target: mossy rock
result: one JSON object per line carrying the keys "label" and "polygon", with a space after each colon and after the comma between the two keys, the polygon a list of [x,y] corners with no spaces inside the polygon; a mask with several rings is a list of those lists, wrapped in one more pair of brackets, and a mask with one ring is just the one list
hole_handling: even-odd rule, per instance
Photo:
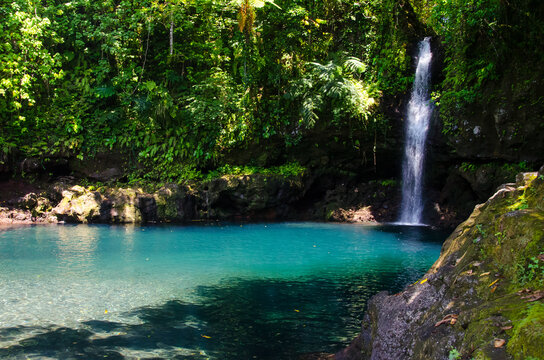
{"label": "mossy rock", "polygon": [[[448,359],[452,348],[465,359],[544,359],[544,305],[539,297],[544,288],[544,176],[532,173],[519,176],[516,184],[503,187],[485,203],[476,207],[473,213],[444,243],[440,257],[424,277],[425,282],[412,285],[396,296],[378,295],[370,301],[362,332],[354,346],[365,350],[358,353],[358,357],[342,355],[351,353],[347,350],[339,354],[339,359]],[[449,314],[457,315],[456,322],[443,324],[439,323]]]}
{"label": "mossy rock", "polygon": [[102,197],[100,193],[88,191],[83,186],[74,186],[62,192],[63,197],[59,204],[52,210],[53,214],[61,221],[87,223],[97,221],[101,216]]}
{"label": "mossy rock", "polygon": [[159,221],[164,221],[168,222],[173,221],[179,221],[183,220],[184,213],[180,209],[179,204],[183,199],[185,194],[179,186],[172,184],[163,187],[153,194],[153,198],[155,199],[156,207],[157,217]]}
{"label": "mossy rock", "polygon": [[516,320],[510,334],[511,338],[508,344],[508,352],[514,355],[514,359],[526,359],[530,357],[540,359],[544,359],[544,305],[541,301],[524,307],[524,309],[517,313],[520,316]]}

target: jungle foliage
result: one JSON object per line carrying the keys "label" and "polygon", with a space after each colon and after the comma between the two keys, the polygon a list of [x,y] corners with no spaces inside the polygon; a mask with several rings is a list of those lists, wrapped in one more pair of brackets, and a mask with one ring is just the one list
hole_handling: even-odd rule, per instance
{"label": "jungle foliage", "polygon": [[[87,159],[103,149],[115,149],[128,155],[135,169],[156,178],[176,180],[193,171],[211,171],[229,164],[229,154],[257,147],[264,153],[271,149],[292,149],[314,135],[316,127],[324,134],[341,134],[334,139],[351,151],[363,153],[376,152],[376,134],[383,134],[390,125],[380,109],[382,99],[406,93],[412,81],[411,54],[418,37],[435,31],[444,41],[447,53],[444,88],[440,101],[447,111],[476,98],[480,84],[495,76],[500,60],[521,31],[531,30],[518,47],[526,52],[543,52],[534,40],[543,33],[541,17],[528,11],[536,0],[519,0],[519,6],[497,0],[368,0],[356,2],[344,0],[106,0],[102,1],[14,0],[0,5],[0,159],[10,156],[47,158],[56,157]],[[281,158],[257,164],[232,164],[243,166],[277,166],[297,159]]]}
{"label": "jungle foliage", "polygon": [[[445,50],[444,80],[440,90],[434,96],[439,104],[445,132],[455,132],[459,120],[470,106],[475,103],[500,102],[506,103],[520,92],[534,93],[543,77],[541,61],[544,56],[544,48],[540,45],[544,31],[544,3],[537,0],[514,0],[510,1],[492,0],[434,0],[432,7],[427,6],[423,12],[428,14],[426,21],[442,39]],[[494,91],[486,91],[486,85],[493,84]],[[542,107],[543,102],[541,97],[535,101]],[[526,99],[530,104],[535,99]]]}
{"label": "jungle foliage", "polygon": [[357,3],[339,0],[318,1],[194,0],[112,0],[100,1],[16,0],[1,4],[0,51],[0,153],[43,158],[55,156],[86,158],[103,148],[122,149],[134,162],[152,170],[157,177],[177,178],[185,168],[214,169],[226,164],[225,153],[257,144],[287,148],[296,146],[319,121],[326,128],[350,128],[343,141],[354,148],[365,142],[371,148],[376,126],[388,126],[373,119],[382,92],[402,93],[410,83],[408,47],[410,42],[398,23],[405,2],[373,0]]}

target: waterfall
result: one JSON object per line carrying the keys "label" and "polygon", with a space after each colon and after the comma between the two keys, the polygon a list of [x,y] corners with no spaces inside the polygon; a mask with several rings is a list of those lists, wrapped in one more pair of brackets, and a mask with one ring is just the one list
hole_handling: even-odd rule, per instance
{"label": "waterfall", "polygon": [[423,208],[422,193],[422,184],[425,152],[425,146],[430,120],[432,113],[432,105],[430,101],[429,89],[430,79],[430,67],[432,55],[430,45],[430,38],[428,37],[419,43],[419,48],[416,72],[410,100],[408,105],[404,156],[402,170],[402,197],[400,223],[417,225],[422,223],[421,217]]}

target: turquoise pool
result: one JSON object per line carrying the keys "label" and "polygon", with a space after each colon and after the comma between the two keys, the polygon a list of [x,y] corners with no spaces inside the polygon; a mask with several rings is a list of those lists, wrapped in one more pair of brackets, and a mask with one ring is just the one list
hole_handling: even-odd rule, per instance
{"label": "turquoise pool", "polygon": [[384,226],[308,223],[278,223],[274,224],[222,224],[199,226],[149,226],[67,225],[0,228],[0,358],[91,358],[240,359],[296,359],[299,354],[307,352],[334,352],[346,345],[358,333],[367,299],[381,290],[396,292],[422,275],[438,257],[445,234],[422,227]]}

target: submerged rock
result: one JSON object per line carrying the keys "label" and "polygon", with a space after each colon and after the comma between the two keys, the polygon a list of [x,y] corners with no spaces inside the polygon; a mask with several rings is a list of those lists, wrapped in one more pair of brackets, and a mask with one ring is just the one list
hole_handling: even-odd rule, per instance
{"label": "submerged rock", "polygon": [[454,358],[495,359],[511,359],[544,358],[544,265],[544,172],[519,175],[516,185],[502,187],[485,203],[477,206],[468,220],[458,226],[452,235],[444,243],[440,257],[424,277],[398,294],[392,295],[382,292],[373,297],[369,303],[360,334],[349,347],[336,354],[335,359],[449,359]]}

